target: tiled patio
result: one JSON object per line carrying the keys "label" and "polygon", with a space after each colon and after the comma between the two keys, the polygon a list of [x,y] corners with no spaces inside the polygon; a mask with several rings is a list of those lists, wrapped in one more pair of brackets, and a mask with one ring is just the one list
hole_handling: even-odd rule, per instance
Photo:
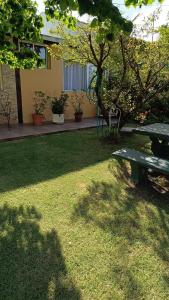
{"label": "tiled patio", "polygon": [[81,123],[80,121],[79,123],[74,121],[66,122],[62,125],[49,124],[45,124],[41,126],[27,125],[14,125],[10,128],[8,130],[7,126],[0,126],[0,141],[6,141],[25,138],[28,137],[44,135],[51,134],[68,131],[78,130],[88,128],[94,128],[97,126],[97,122],[96,118],[91,118],[89,119],[83,119]]}

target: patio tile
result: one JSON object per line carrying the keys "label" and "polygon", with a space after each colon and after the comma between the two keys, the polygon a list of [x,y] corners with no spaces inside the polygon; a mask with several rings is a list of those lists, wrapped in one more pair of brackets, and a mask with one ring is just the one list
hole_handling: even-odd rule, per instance
{"label": "patio tile", "polygon": [[83,119],[82,122],[68,121],[64,123],[66,124],[61,125],[57,125],[52,123],[50,124],[45,124],[41,126],[27,125],[14,125],[10,128],[8,130],[7,126],[1,125],[0,128],[0,141],[6,141],[25,138],[27,137],[44,135],[62,132],[69,131],[78,130],[88,128],[95,128],[97,125],[97,119],[95,118],[91,118],[87,119]]}

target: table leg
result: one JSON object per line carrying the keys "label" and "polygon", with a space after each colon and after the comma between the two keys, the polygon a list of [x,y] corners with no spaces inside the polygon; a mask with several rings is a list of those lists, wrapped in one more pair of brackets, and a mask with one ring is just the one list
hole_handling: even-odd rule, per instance
{"label": "table leg", "polygon": [[145,183],[147,180],[147,173],[146,169],[143,168],[143,167],[136,163],[132,162],[130,162],[131,168],[131,178],[133,182],[137,185],[138,184]]}
{"label": "table leg", "polygon": [[168,159],[169,159],[169,146],[168,141],[165,140],[161,140],[157,138],[152,138],[152,137],[150,138],[152,143],[151,145],[151,149],[154,155],[161,158]]}

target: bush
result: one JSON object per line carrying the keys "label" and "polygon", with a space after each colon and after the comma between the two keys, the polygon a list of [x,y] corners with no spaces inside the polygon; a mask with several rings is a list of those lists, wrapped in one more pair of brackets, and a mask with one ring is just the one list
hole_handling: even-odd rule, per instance
{"label": "bush", "polygon": [[147,104],[145,104],[141,111],[137,112],[137,120],[138,120],[145,124],[149,124],[157,122],[168,123],[169,123],[169,91],[166,91],[159,95],[154,98]]}
{"label": "bush", "polygon": [[51,106],[53,115],[54,114],[59,114],[59,115],[64,113],[64,108],[65,110],[66,103],[69,97],[68,95],[63,92],[62,92],[60,97],[48,97],[49,100],[51,100]]}

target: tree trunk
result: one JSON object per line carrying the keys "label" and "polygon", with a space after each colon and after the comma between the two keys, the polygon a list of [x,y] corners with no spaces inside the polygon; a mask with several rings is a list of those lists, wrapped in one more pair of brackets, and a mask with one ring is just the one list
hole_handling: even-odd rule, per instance
{"label": "tree trunk", "polygon": [[102,94],[102,90],[103,74],[103,69],[98,67],[97,70],[97,78],[95,90],[97,99],[98,106],[100,109],[101,113],[103,116],[108,126],[109,124],[109,116],[108,112],[103,103]]}

